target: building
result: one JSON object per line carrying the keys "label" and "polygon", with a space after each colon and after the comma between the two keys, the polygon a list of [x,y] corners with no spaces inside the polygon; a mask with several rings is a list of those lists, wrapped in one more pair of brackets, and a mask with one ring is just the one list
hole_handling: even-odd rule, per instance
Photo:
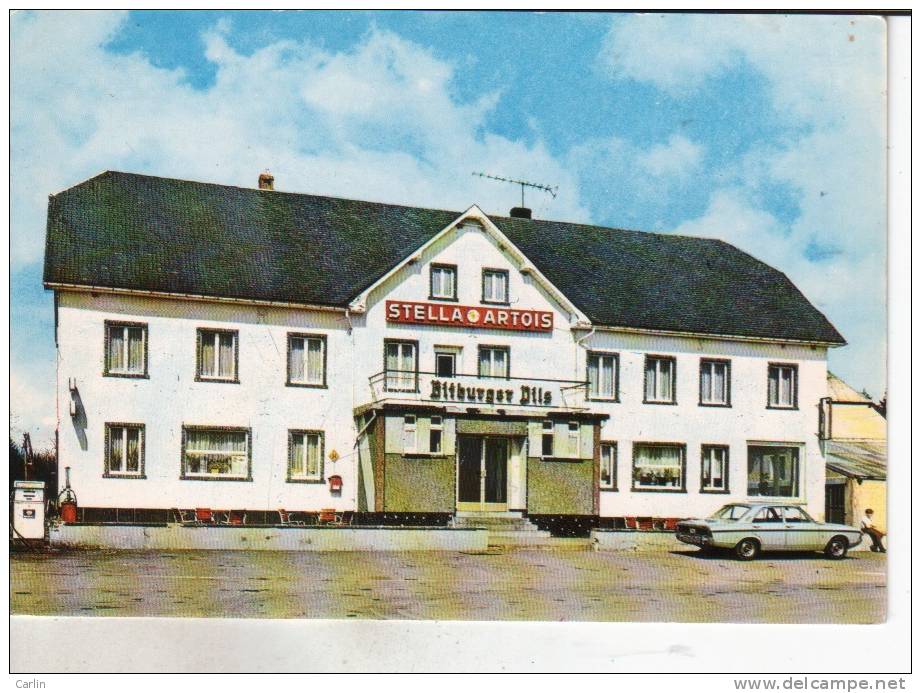
{"label": "building", "polygon": [[474,205],[462,213],[279,192],[263,177],[257,190],[115,172],[107,172],[50,197],[44,285],[54,291],[58,373],[59,453],[86,518],[147,517],[179,507],[353,511],[360,521],[444,521],[456,512],[517,511],[536,519],[566,517],[604,524],[631,517],[680,517],[711,512],[725,501],[770,497],[803,504],[820,517],[824,510],[825,465],[817,434],[817,409],[826,392],[826,353],[845,340],[783,274],[722,241],[530,219],[530,211],[517,207],[509,217],[488,216]]}
{"label": "building", "polygon": [[821,434],[823,451],[826,456],[826,519],[859,527],[860,520],[867,508],[874,509],[874,524],[886,532],[887,427],[886,421],[870,398],[858,392],[829,371],[828,376],[828,393],[821,406]]}

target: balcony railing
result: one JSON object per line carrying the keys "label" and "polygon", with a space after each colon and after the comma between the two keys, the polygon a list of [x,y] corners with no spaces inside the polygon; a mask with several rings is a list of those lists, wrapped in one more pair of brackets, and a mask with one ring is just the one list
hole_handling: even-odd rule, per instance
{"label": "balcony railing", "polygon": [[477,374],[456,374],[452,376],[439,376],[436,372],[387,370],[373,375],[369,379],[372,402],[395,401],[430,402],[454,406],[502,408],[537,407],[547,409],[560,409],[573,410],[586,409],[587,382],[583,381],[520,377],[481,376]]}

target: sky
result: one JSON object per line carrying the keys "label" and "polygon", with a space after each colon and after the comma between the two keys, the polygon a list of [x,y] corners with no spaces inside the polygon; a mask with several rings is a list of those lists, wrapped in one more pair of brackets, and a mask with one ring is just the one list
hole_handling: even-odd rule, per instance
{"label": "sky", "polygon": [[47,197],[108,169],[254,187],[260,170],[272,170],[277,189],[457,210],[477,204],[487,212],[504,214],[519,201],[519,188],[471,176],[476,170],[558,186],[558,196],[529,192],[527,202],[536,217],[719,238],[782,270],[843,334],[849,345],[829,351],[829,369],[879,399],[886,390],[885,22],[875,17],[827,16],[436,12],[226,12],[18,12],[11,21],[11,435],[29,430],[38,448],[53,440],[55,362],[53,296],[41,286]]}

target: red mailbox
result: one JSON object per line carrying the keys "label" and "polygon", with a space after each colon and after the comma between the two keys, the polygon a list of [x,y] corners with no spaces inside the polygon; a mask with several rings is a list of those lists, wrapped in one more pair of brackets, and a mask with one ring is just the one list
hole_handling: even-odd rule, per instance
{"label": "red mailbox", "polygon": [[329,477],[329,488],[332,493],[340,493],[342,490],[342,480],[341,476],[337,475],[333,475]]}

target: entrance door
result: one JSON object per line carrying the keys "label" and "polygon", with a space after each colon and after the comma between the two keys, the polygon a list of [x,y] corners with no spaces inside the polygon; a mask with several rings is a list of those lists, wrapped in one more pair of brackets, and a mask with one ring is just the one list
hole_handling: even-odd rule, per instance
{"label": "entrance door", "polygon": [[508,482],[507,478],[508,442],[506,438],[471,436],[458,436],[458,458],[457,509],[463,511],[504,511],[508,508],[507,492]]}

